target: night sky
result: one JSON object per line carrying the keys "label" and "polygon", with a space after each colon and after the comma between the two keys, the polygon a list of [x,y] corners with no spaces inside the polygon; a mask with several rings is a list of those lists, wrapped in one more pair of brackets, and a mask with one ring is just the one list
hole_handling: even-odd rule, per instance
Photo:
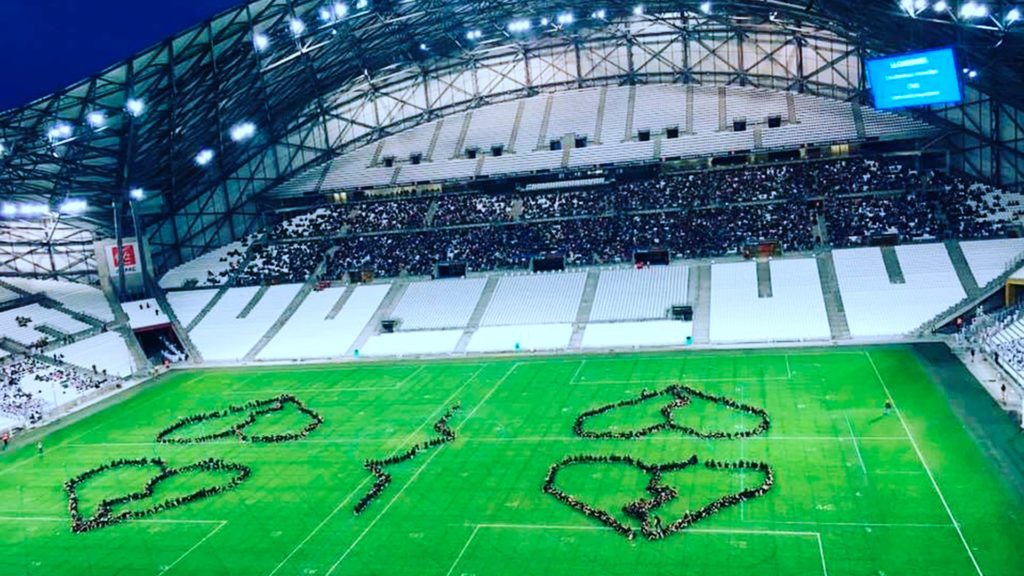
{"label": "night sky", "polygon": [[242,4],[241,0],[0,0],[0,69],[3,75],[0,81],[0,111],[20,107],[37,98],[61,89],[100,71],[229,7]]}

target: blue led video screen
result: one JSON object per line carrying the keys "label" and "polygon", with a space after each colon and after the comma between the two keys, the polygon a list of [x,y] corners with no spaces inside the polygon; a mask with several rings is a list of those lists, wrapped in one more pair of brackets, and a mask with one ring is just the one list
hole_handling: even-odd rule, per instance
{"label": "blue led video screen", "polygon": [[936,50],[906,54],[870,60],[867,63],[868,75],[874,97],[875,107],[879,109],[901,108],[959,102],[962,98],[961,85],[955,58],[952,48],[945,48]]}

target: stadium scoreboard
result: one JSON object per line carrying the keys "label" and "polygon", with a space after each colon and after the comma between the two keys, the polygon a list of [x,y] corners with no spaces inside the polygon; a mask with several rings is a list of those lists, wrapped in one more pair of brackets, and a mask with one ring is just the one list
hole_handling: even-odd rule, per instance
{"label": "stadium scoreboard", "polygon": [[900,108],[959,102],[962,98],[960,79],[957,69],[956,59],[952,48],[939,49],[874,59],[867,62],[867,70],[876,108],[881,109]]}

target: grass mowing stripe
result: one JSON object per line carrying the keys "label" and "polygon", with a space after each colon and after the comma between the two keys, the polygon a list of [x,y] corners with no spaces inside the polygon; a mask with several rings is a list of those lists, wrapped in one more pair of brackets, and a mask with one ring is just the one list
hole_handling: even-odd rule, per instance
{"label": "grass mowing stripe", "polygon": [[869,352],[865,351],[864,353],[870,363],[876,377],[883,388],[887,397],[892,404],[899,420],[909,439],[914,449],[946,511],[973,565],[979,576],[985,576],[967,542],[959,524],[952,512],[935,479],[934,475],[929,467],[900,410]]}

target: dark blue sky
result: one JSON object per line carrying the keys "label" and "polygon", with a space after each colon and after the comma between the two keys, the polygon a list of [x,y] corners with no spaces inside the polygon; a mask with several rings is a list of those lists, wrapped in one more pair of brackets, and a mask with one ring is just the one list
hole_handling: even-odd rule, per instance
{"label": "dark blue sky", "polygon": [[19,107],[35,99],[70,85],[205,19],[229,7],[241,4],[242,0],[0,0],[0,111]]}

